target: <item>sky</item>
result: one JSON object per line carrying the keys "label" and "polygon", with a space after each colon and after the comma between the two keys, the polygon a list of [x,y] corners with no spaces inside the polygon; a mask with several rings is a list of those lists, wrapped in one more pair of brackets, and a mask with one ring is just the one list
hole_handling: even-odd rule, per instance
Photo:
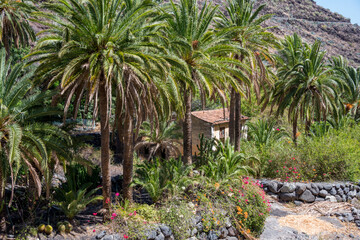
{"label": "sky", "polygon": [[352,23],[355,24],[356,22],[359,26],[360,24],[360,0],[315,0],[315,2],[319,5],[329,9],[333,12],[335,12],[339,13],[345,17],[350,18]]}

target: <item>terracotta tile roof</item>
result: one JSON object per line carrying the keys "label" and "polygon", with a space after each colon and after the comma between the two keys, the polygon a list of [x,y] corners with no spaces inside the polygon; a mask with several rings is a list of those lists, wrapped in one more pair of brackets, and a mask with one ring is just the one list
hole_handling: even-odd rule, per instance
{"label": "terracotta tile roof", "polygon": [[[225,112],[225,119],[224,117],[224,113],[223,109],[208,110],[196,111],[192,112],[192,115],[197,118],[209,123],[215,124],[219,124],[229,122],[229,111],[226,107]],[[248,120],[249,118],[250,117],[242,116],[240,117],[244,120]]]}

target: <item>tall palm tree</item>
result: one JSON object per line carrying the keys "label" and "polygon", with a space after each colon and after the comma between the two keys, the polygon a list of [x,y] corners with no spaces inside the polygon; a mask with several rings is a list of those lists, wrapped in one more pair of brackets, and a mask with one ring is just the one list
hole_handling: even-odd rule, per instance
{"label": "tall palm tree", "polygon": [[49,169],[48,164],[51,158],[48,153],[49,150],[65,151],[61,146],[62,144],[71,143],[69,136],[58,128],[48,124],[35,122],[38,118],[56,113],[43,106],[44,100],[51,97],[51,93],[38,93],[32,89],[32,84],[29,79],[32,73],[22,74],[24,64],[10,65],[11,59],[6,62],[6,54],[4,48],[0,52],[0,158],[0,233],[6,229],[5,216],[5,207],[4,190],[9,178],[12,190],[9,202],[9,207],[12,202],[16,180],[20,169],[22,167],[28,170],[33,184],[36,191],[36,196],[39,197],[41,193],[41,179]]}
{"label": "tall palm tree", "polygon": [[159,124],[159,128],[153,128],[149,122],[144,122],[142,125],[139,133],[142,138],[142,140],[135,145],[135,150],[137,150],[145,147],[149,148],[150,152],[148,158],[151,159],[155,157],[161,157],[162,153],[165,153],[166,156],[172,155],[180,155],[179,146],[180,148],[181,144],[179,140],[182,136],[179,125],[177,125],[175,121],[169,122],[162,120]]}
{"label": "tall palm tree", "polygon": [[31,3],[31,1],[9,0],[0,0],[0,42],[4,47],[7,53],[7,56],[9,56],[11,47],[13,44],[16,47],[29,45],[30,41],[35,41],[35,34],[32,28],[29,23],[29,14],[34,8]]}
{"label": "tall palm tree", "polygon": [[[301,60],[296,60],[296,65],[285,73],[280,75],[281,77],[275,86],[273,98],[273,105],[277,105],[276,115],[282,115],[288,107],[288,118],[293,124],[293,137],[295,142],[297,137],[297,124],[299,119],[305,122],[305,130],[308,134],[313,120],[321,121],[322,120],[326,121],[328,113],[337,116],[340,104],[338,89],[341,89],[341,82],[333,75],[333,69],[325,66],[325,52],[320,50],[321,42],[317,41],[313,45],[303,44],[300,51]],[[294,52],[295,46],[295,42],[287,42],[286,48],[291,48],[286,50],[288,52]],[[288,59],[284,58],[282,63],[287,64]],[[289,40],[299,41],[295,37]]]}
{"label": "tall palm tree", "polygon": [[228,65],[228,63],[235,63],[232,59],[220,56],[236,49],[236,48],[224,42],[223,34],[216,34],[211,27],[217,8],[209,4],[205,3],[199,8],[197,0],[182,0],[175,3],[172,0],[169,7],[162,10],[166,16],[166,33],[169,44],[170,53],[183,60],[188,70],[179,71],[173,68],[173,76],[177,80],[182,91],[185,110],[183,122],[183,147],[184,157],[183,159],[186,164],[192,164],[192,133],[191,108],[192,96],[194,92],[198,91],[202,97],[207,96],[211,96],[216,93],[224,99],[225,97],[224,87],[226,83],[233,86],[238,90],[238,84],[234,80],[232,75],[242,78],[242,73],[235,68]]}
{"label": "tall palm tree", "polygon": [[[55,82],[60,81],[61,93],[66,97],[65,114],[70,105],[73,96],[75,96],[75,108],[79,106],[80,99],[86,97],[86,103],[94,102],[94,117],[99,109],[101,132],[101,161],[103,185],[104,208],[109,210],[111,192],[109,146],[111,102],[112,93],[117,92],[122,113],[130,101],[126,101],[126,96],[133,97],[134,102],[142,93],[149,92],[144,81],[151,82],[150,72],[161,74],[165,71],[160,57],[150,49],[157,49],[157,45],[150,41],[146,29],[153,29],[155,25],[149,20],[154,15],[151,1],[123,0],[64,0],[43,5],[47,11],[43,14],[56,24],[49,24],[48,34],[39,40],[33,51],[28,57],[34,57],[33,62],[40,62],[36,74],[45,79],[50,86]],[[132,142],[130,138],[132,131],[132,115],[128,114],[124,125],[127,138],[125,142],[124,167],[124,184],[128,182],[132,175]],[[130,188],[124,185],[124,195],[127,199],[131,197]],[[136,86],[142,85],[142,92]],[[130,107],[131,113],[136,110]]]}
{"label": "tall palm tree", "polygon": [[[247,77],[246,82],[243,86],[247,97],[250,98],[252,88],[254,91],[259,104],[261,99],[261,88],[265,94],[264,105],[266,105],[268,88],[272,86],[272,78],[269,70],[262,60],[265,60],[269,63],[273,63],[273,59],[269,51],[269,49],[277,45],[277,38],[265,28],[260,25],[273,16],[268,14],[259,16],[265,5],[261,5],[255,9],[254,0],[227,0],[227,6],[224,13],[220,12],[217,18],[217,28],[221,31],[228,31],[227,35],[228,39],[238,45],[241,51],[235,52],[232,54],[234,58],[244,63],[240,68]],[[231,90],[229,133],[231,143],[235,144],[235,150],[240,151],[241,125],[241,96],[244,93]],[[241,85],[244,79],[238,79]]]}

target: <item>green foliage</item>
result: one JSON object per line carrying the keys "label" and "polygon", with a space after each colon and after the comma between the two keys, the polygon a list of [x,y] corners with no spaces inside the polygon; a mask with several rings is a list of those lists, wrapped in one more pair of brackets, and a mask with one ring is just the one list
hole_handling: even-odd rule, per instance
{"label": "green foliage", "polygon": [[151,162],[145,162],[140,164],[136,166],[136,173],[133,184],[139,185],[145,188],[154,202],[158,201],[165,195],[169,197],[173,196],[182,191],[186,189],[192,182],[191,178],[188,177],[191,171],[192,167],[184,165],[180,159],[171,159],[164,161],[160,161],[159,159],[155,159]]}
{"label": "green foliage", "polygon": [[296,148],[291,142],[283,142],[276,144],[271,147],[259,153],[260,157],[264,163],[263,169],[263,176],[271,178],[280,178],[285,181],[317,181],[340,180],[349,180],[356,181],[360,179],[360,170],[359,165],[360,151],[357,147],[360,143],[358,135],[360,132],[359,126],[348,127],[338,130],[330,128],[324,132],[324,125],[321,127],[315,125],[312,136],[302,139]]}
{"label": "green foliage", "polygon": [[182,134],[180,130],[180,126],[174,121],[170,122],[164,121],[166,120],[161,120],[157,128],[147,121],[143,122],[139,132],[139,135],[143,138],[140,142],[135,145],[135,150],[141,149],[141,148],[145,147],[149,148],[150,152],[149,156],[149,160],[155,157],[161,157],[163,154],[165,157],[172,156],[180,156],[180,151],[179,149],[181,145],[180,140],[182,138]]}
{"label": "green foliage", "polygon": [[244,153],[237,152],[234,150],[234,146],[231,145],[229,139],[225,140],[225,144],[217,140],[213,141],[205,140],[203,137],[201,140],[214,145],[207,145],[207,149],[213,149],[212,153],[208,152],[206,157],[208,157],[206,161],[202,160],[205,164],[199,167],[200,175],[205,178],[206,181],[220,182],[223,183],[230,182],[235,179],[242,175],[254,174],[253,169],[249,165],[259,160],[252,157],[246,157]]}
{"label": "green foliage", "polygon": [[249,140],[254,142],[257,147],[269,147],[270,145],[280,141],[289,135],[286,132],[283,128],[277,127],[276,121],[272,120],[259,119],[259,120],[253,123],[251,122],[247,123],[248,129],[248,136]]}
{"label": "green foliage", "polygon": [[89,183],[84,185],[78,189],[72,189],[68,191],[64,190],[65,189],[58,188],[56,194],[56,204],[63,212],[70,221],[81,211],[85,210],[86,206],[92,203],[102,200],[104,198],[101,196],[93,196],[100,188],[96,188],[89,191],[88,190],[92,183]]}
{"label": "green foliage", "polygon": [[176,239],[186,239],[190,237],[188,229],[191,229],[192,223],[192,218],[195,216],[196,212],[194,208],[194,204],[181,201],[170,201],[165,204],[160,210],[159,208],[160,221],[170,227]]}

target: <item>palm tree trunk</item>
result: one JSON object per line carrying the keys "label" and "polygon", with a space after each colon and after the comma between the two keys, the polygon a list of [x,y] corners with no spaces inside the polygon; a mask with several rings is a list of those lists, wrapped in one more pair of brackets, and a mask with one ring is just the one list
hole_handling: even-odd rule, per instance
{"label": "palm tree trunk", "polygon": [[102,180],[102,190],[104,199],[103,202],[103,206],[107,211],[105,218],[108,218],[110,214],[111,192],[110,164],[110,139],[109,106],[109,97],[107,93],[106,84],[103,73],[101,76],[102,78],[99,85],[99,102],[101,134],[101,158]]}
{"label": "palm tree trunk", "polygon": [[185,118],[183,122],[183,150],[184,158],[183,160],[185,164],[190,165],[192,164],[192,129],[191,108],[191,104],[192,98],[191,94],[191,89],[187,90],[185,89],[184,93],[185,113]]}
{"label": "palm tree trunk", "polygon": [[293,120],[293,140],[296,146],[297,144],[297,118],[296,116]]}
{"label": "palm tree trunk", "polygon": [[239,93],[236,93],[235,96],[235,129],[234,133],[235,143],[235,151],[240,151],[241,132],[242,125],[241,122],[241,97]]}
{"label": "palm tree trunk", "polygon": [[133,177],[133,122],[131,116],[132,115],[128,113],[126,116],[124,124],[124,155],[123,162],[123,198],[132,201],[133,197],[132,196],[133,193],[132,188],[130,185],[132,183]]}
{"label": "palm tree trunk", "polygon": [[311,120],[307,119],[306,119],[305,126],[305,131],[306,135],[309,135],[311,124]]}
{"label": "palm tree trunk", "polygon": [[229,133],[230,143],[233,145],[235,142],[235,137],[234,139],[235,133],[235,91],[232,87],[231,92],[230,106],[229,115]]}
{"label": "palm tree trunk", "polygon": [[6,220],[5,203],[4,189],[3,182],[2,169],[0,169],[0,236],[1,238],[1,234],[5,234],[6,230]]}

